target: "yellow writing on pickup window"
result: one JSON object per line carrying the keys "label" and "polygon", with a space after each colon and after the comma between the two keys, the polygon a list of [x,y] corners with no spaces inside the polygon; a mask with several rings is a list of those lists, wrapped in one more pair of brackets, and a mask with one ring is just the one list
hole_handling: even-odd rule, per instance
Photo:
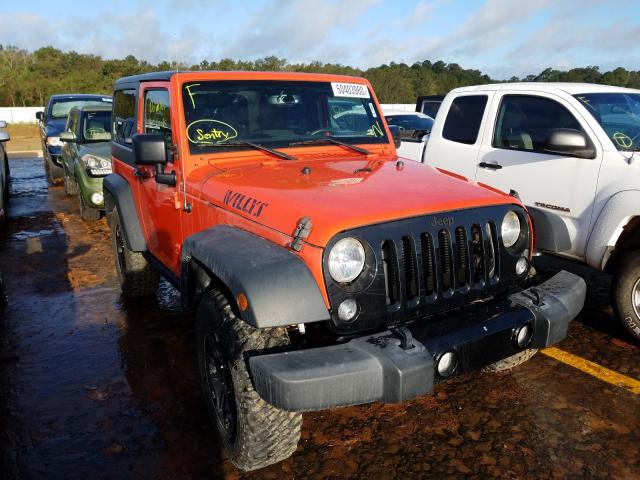
{"label": "yellow writing on pickup window", "polygon": [[196,144],[203,144],[220,143],[237,137],[238,135],[237,130],[232,126],[222,121],[210,119],[202,119],[193,122],[187,126],[187,136],[190,142]]}

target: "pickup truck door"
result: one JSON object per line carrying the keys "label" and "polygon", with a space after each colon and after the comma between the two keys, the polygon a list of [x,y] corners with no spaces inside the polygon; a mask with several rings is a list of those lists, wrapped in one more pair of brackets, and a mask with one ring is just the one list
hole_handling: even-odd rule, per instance
{"label": "pickup truck door", "polygon": [[[144,166],[138,165],[136,175],[139,182],[139,209],[149,252],[176,275],[180,273],[180,255],[182,243],[182,209],[178,199],[178,186],[172,186],[155,182],[155,166]],[[139,133],[165,134],[169,160],[164,170],[167,174],[172,171],[176,172],[176,185],[180,185],[180,158],[173,155],[177,125],[173,125],[171,90],[165,82],[149,82],[142,85],[139,100]]]}
{"label": "pickup truck door", "polygon": [[[529,209],[535,224],[537,248],[575,258],[583,258],[593,209],[593,204],[602,157],[602,148],[587,122],[569,102],[556,95],[538,92],[511,92],[497,92],[490,109],[490,117],[496,121],[486,123],[477,164],[476,180],[506,192],[514,190]],[[544,150],[552,129],[565,128],[579,130],[585,134],[596,151],[596,157],[591,159],[549,153]]]}

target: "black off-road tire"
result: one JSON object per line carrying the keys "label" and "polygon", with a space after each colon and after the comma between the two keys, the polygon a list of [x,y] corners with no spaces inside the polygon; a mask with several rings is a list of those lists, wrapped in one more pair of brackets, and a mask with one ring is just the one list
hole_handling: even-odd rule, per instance
{"label": "black off-road tire", "polygon": [[[198,308],[196,323],[197,352],[201,386],[210,415],[216,426],[229,459],[237,467],[246,471],[254,470],[276,463],[289,457],[295,452],[300,436],[302,413],[281,410],[264,401],[253,388],[245,356],[246,352],[259,352],[268,349],[288,345],[290,341],[285,328],[255,329],[237,317],[224,294],[219,291],[210,291],[203,296]],[[227,379],[217,385],[224,385],[225,395],[216,397],[213,377]],[[225,406],[219,406],[222,396],[227,400],[222,402]]]}
{"label": "black off-road tire", "polygon": [[87,206],[84,201],[82,195],[78,195],[79,201],[79,206],[80,214],[83,220],[91,222],[99,220],[101,217],[101,210],[93,208]]}
{"label": "black off-road tire", "polygon": [[117,274],[121,289],[122,295],[127,298],[135,298],[149,296],[155,294],[158,287],[159,279],[159,272],[146,260],[141,252],[132,252],[127,246],[124,238],[120,221],[117,209],[114,209],[111,215],[110,223],[113,255],[114,253]]}
{"label": "black off-road tire", "polygon": [[487,366],[482,369],[482,371],[489,372],[499,372],[509,370],[529,360],[537,353],[538,349],[525,349],[525,350]]}
{"label": "black off-road tire", "polygon": [[621,260],[620,264],[621,266],[613,277],[612,290],[614,308],[623,325],[636,340],[640,340],[640,303],[636,303],[634,309],[634,302],[640,302],[639,299],[633,295],[640,295],[640,250],[627,253]]}
{"label": "black off-road tire", "polygon": [[5,152],[5,168],[4,166],[5,172],[5,189],[3,190],[5,210],[10,200],[10,178],[11,178],[10,174],[9,161],[7,156]]}

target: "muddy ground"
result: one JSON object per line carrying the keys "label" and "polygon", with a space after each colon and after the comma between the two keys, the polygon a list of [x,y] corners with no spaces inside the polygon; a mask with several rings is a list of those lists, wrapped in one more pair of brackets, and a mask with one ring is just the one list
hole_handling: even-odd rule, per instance
{"label": "muddy ground", "polygon": [[[291,459],[257,472],[241,473],[224,459],[200,397],[195,370],[194,331],[189,317],[180,312],[177,293],[164,282],[155,301],[126,303],[120,297],[114,272],[109,231],[104,220],[88,225],[79,218],[76,198],[66,197],[61,187],[47,187],[41,158],[12,159],[13,182],[9,224],[0,232],[0,265],[7,287],[8,305],[0,310],[0,476],[7,478],[186,478],[367,478],[640,478],[640,396],[604,382],[541,354],[523,366],[502,374],[471,373],[436,387],[434,393],[400,405],[370,405],[306,414],[299,448]],[[570,263],[546,259],[541,267],[546,273],[565,268],[585,276],[589,287],[587,305],[559,348],[640,380],[640,350],[615,321],[609,302],[609,278]]]}

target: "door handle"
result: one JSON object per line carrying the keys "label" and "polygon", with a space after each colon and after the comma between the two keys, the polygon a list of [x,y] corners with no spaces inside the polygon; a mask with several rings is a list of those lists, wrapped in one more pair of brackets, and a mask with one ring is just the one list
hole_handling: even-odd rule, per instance
{"label": "door handle", "polygon": [[479,167],[488,169],[495,170],[501,169],[503,168],[501,164],[482,162],[478,164]]}

